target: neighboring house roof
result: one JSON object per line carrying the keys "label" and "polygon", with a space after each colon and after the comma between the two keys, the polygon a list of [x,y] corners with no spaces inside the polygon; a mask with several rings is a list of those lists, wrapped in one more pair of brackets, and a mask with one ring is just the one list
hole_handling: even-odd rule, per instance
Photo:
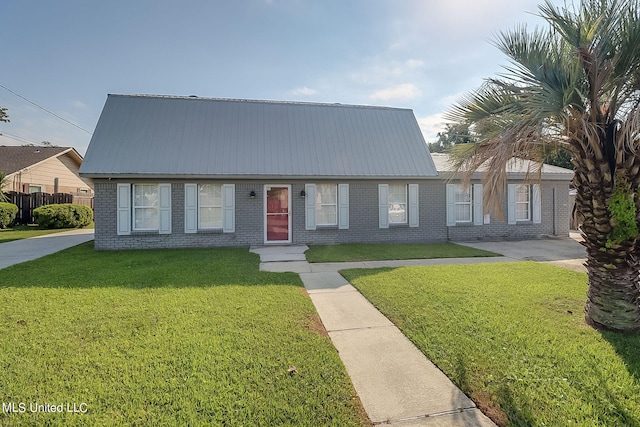
{"label": "neighboring house roof", "polygon": [[81,175],[94,178],[105,177],[177,177],[278,178],[283,177],[420,178],[437,176],[436,170],[412,110],[395,108],[329,104],[137,95],[109,95],[92,138],[80,171]]}
{"label": "neighboring house roof", "polygon": [[53,157],[57,157],[68,153],[77,160],[79,165],[82,161],[82,157],[73,147],[49,147],[27,146],[0,146],[0,173],[4,173],[7,176],[43,162]]}
{"label": "neighboring house roof", "polygon": [[[516,158],[512,158],[507,167],[507,174],[510,179],[526,179],[528,174],[531,174],[530,178],[536,178],[537,166],[540,164],[533,161]],[[547,180],[565,180],[570,181],[573,177],[574,173],[572,170],[547,164],[542,164],[541,174],[541,178]],[[441,153],[432,153],[432,158],[439,174],[445,178],[449,178],[457,171],[449,154]],[[473,176],[474,179],[478,179],[484,174],[485,170],[481,167]]]}

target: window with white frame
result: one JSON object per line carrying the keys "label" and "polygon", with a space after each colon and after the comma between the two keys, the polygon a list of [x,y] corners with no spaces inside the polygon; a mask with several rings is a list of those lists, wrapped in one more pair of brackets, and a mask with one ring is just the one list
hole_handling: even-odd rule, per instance
{"label": "window with white frame", "polygon": [[198,230],[220,230],[224,233],[235,233],[235,184],[208,184],[184,183],[184,233],[198,233]]}
{"label": "window with white frame", "polygon": [[117,235],[130,235],[132,231],[153,232],[160,234],[171,234],[172,230],[171,199],[172,185],[168,183],[146,184],[116,183],[116,194],[117,216],[116,221]]}
{"label": "window with white frame", "polygon": [[338,224],[338,197],[337,184],[316,184],[316,224],[320,226],[326,225],[329,226],[334,226]]}
{"label": "window with white frame", "polygon": [[159,208],[158,185],[154,184],[133,184],[133,230],[138,231],[157,231],[159,228]]}
{"label": "window with white frame", "polygon": [[407,184],[389,184],[388,188],[389,190],[388,196],[389,212],[389,224],[407,224]]}
{"label": "window with white frame", "polygon": [[466,225],[481,225],[489,223],[489,218],[483,214],[483,184],[470,184],[465,187],[463,183],[452,184],[446,184],[446,214],[447,226]]}
{"label": "window with white frame", "polygon": [[198,229],[215,229],[223,227],[223,212],[222,189],[222,184],[198,184]]}
{"label": "window with white frame", "polygon": [[320,184],[310,183],[306,183],[304,188],[305,206],[305,230],[316,230],[318,226],[331,228],[336,227],[342,230],[349,229],[349,184],[343,183],[324,183]]}
{"label": "window with white frame", "polygon": [[530,186],[525,184],[516,186],[515,213],[516,211],[516,221],[531,221],[531,195]]}
{"label": "window with white frame", "polygon": [[419,227],[419,184],[399,184],[395,183],[391,184],[382,183],[378,185],[378,210],[379,228],[383,229],[387,228],[391,225],[402,225],[406,224],[410,227]]}
{"label": "window with white frame", "polygon": [[472,210],[472,199],[471,186],[467,186],[466,188],[461,184],[455,184],[455,209],[456,223],[471,223],[473,219]]}

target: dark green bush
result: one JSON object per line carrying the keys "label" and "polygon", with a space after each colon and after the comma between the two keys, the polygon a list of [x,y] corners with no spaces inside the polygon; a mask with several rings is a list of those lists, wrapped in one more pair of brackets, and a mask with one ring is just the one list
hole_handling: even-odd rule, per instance
{"label": "dark green bush", "polygon": [[36,221],[40,228],[78,228],[87,226],[91,223],[93,214],[91,209],[87,206],[72,204],[50,204],[34,209],[33,213]]}
{"label": "dark green bush", "polygon": [[0,202],[0,228],[5,228],[12,224],[15,219],[16,215],[18,211],[18,206],[14,204],[4,202]]}

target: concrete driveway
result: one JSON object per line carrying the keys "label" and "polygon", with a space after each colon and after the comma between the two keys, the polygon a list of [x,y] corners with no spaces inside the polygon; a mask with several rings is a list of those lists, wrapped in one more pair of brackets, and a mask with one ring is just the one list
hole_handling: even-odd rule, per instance
{"label": "concrete driveway", "polygon": [[562,238],[549,238],[533,240],[517,241],[473,242],[455,242],[458,244],[501,254],[506,257],[516,260],[528,260],[546,262],[564,267],[579,272],[587,272],[584,266],[585,258],[585,248],[580,244],[581,238],[579,233],[571,233],[570,237]]}
{"label": "concrete driveway", "polygon": [[75,229],[73,230],[7,242],[0,244],[0,269],[5,268],[9,266],[36,259],[94,239],[94,229]]}

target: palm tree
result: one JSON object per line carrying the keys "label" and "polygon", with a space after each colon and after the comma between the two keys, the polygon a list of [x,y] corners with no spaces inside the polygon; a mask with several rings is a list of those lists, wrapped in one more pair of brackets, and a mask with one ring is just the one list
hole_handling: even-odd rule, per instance
{"label": "palm tree", "polygon": [[[640,260],[638,223],[640,219],[640,72],[640,0],[581,0],[579,4],[556,6],[547,0],[539,8],[540,15],[548,24],[548,28],[537,28],[531,32],[524,25],[498,35],[496,45],[511,60],[503,73],[485,82],[478,90],[463,97],[449,112],[449,118],[460,124],[470,126],[480,138],[475,144],[463,144],[457,152],[458,165],[466,180],[481,164],[487,164],[486,199],[489,208],[499,207],[500,195],[506,187],[506,162],[513,157],[539,160],[544,147],[560,147],[570,152],[575,171],[576,207],[582,223],[589,286],[585,311],[587,323],[596,328],[623,331],[640,331]],[[538,169],[533,176],[540,177]]]}

